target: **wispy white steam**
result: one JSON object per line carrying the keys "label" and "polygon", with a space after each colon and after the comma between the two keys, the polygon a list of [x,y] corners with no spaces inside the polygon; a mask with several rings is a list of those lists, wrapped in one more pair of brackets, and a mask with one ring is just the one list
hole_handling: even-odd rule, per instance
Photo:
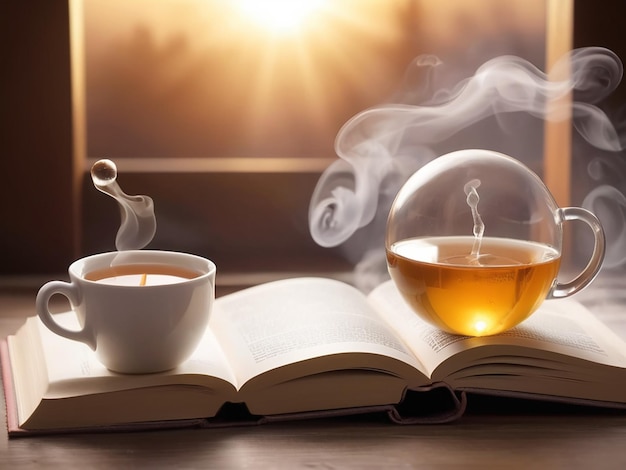
{"label": "wispy white steam", "polygon": [[[623,147],[617,132],[604,112],[593,104],[607,95],[619,84],[623,73],[622,63],[614,53],[607,49],[594,47],[574,50],[558,62],[552,72],[559,76],[559,69],[567,67],[571,70],[570,79],[565,81],[550,81],[548,75],[524,59],[513,56],[503,56],[492,59],[483,64],[473,76],[462,81],[451,90],[434,90],[431,96],[418,105],[388,104],[367,109],[351,118],[339,131],[334,145],[339,159],[323,173],[312,196],[309,213],[310,232],[319,245],[327,247],[339,245],[347,240],[354,232],[370,223],[376,214],[383,181],[391,191],[399,187],[412,172],[436,156],[431,149],[432,145],[489,116],[505,113],[524,112],[541,119],[560,121],[572,115],[575,128],[592,146],[615,152]],[[547,105],[551,101],[571,93],[577,93],[573,107]],[[440,64],[436,57],[424,56],[416,62],[421,67],[434,68]]]}
{"label": "wispy white steam", "polygon": [[[601,220],[607,240],[606,253],[603,264],[604,268],[614,268],[622,266],[626,263],[626,196],[616,187],[609,184],[601,184],[589,192],[582,202],[582,206],[593,212]],[[619,169],[612,165],[604,165],[600,159],[596,157],[588,166],[588,172],[592,179],[596,181],[606,180],[606,173],[611,173],[623,182],[624,175],[620,175]]]}
{"label": "wispy white steam", "polygon": [[[603,111],[595,105],[617,87],[623,75],[623,64],[612,51],[604,48],[592,47],[573,50],[563,58],[546,74],[524,59],[514,56],[502,56],[489,60],[476,70],[474,75],[461,81],[450,89],[436,89],[435,71],[443,64],[436,56],[421,56],[414,62],[420,71],[422,86],[406,95],[412,102],[380,105],[360,112],[345,123],[336,137],[335,150],[340,159],[328,167],[319,180],[311,199],[309,211],[310,233],[320,246],[330,247],[343,244],[357,232],[366,231],[371,242],[361,249],[371,252],[382,246],[384,227],[380,222],[388,211],[395,194],[412,173],[439,154],[434,147],[452,142],[456,134],[489,117],[495,117],[503,130],[503,116],[521,112],[539,120],[560,121],[572,118],[574,129],[592,146],[611,153],[625,148],[616,129]],[[599,198],[607,198],[613,204],[621,204],[625,197],[617,190],[618,195],[608,188],[598,188],[591,196],[597,205]],[[491,140],[488,136],[479,147],[492,148]],[[520,138],[520,132],[514,130],[511,139]],[[555,81],[550,77],[570,77],[562,81]],[[558,98],[574,96],[574,102]],[[529,146],[520,141],[519,146]]]}
{"label": "wispy white steam", "polygon": [[118,203],[121,216],[121,223],[116,236],[116,247],[118,251],[141,249],[147,245],[153,238],[156,231],[156,220],[153,201],[150,197],[141,195],[131,196],[124,193],[116,181],[117,175],[117,168],[113,160],[103,159],[94,163],[91,170],[92,181],[98,190],[113,197]]}

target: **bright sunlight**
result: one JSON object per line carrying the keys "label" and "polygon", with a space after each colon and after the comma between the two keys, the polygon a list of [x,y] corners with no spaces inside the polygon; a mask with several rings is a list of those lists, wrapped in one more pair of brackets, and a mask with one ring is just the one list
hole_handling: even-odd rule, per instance
{"label": "bright sunlight", "polygon": [[309,17],[315,12],[320,10],[326,2],[326,0],[238,0],[238,3],[243,12],[247,14],[251,20],[272,32],[277,33],[288,33],[298,30]]}

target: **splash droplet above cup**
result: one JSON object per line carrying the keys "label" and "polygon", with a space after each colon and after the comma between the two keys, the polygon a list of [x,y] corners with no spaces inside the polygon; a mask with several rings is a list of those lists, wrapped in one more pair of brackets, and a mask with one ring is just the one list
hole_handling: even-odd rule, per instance
{"label": "splash droplet above cup", "polygon": [[124,193],[117,182],[117,167],[113,161],[106,159],[97,160],[92,166],[91,171],[92,182],[97,189],[115,199],[119,205],[121,217],[121,222],[116,237],[115,245],[118,251],[142,249],[151,242],[156,232],[156,220],[153,200],[148,196],[142,195],[130,196]]}
{"label": "splash droplet above cup", "polygon": [[107,186],[112,183],[116,181],[117,177],[117,168],[114,162],[110,160],[106,159],[102,159],[94,163],[91,169],[91,175],[93,183],[97,187],[102,187]]}

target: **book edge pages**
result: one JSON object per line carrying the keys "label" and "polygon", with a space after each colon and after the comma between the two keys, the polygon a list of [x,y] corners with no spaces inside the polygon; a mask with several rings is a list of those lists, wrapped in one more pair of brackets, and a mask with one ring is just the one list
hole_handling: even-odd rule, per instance
{"label": "book edge pages", "polygon": [[6,419],[6,426],[9,437],[14,434],[23,432],[19,427],[17,408],[17,400],[13,380],[13,376],[9,352],[7,340],[3,339],[0,343],[0,367],[2,370],[2,383],[5,397]]}

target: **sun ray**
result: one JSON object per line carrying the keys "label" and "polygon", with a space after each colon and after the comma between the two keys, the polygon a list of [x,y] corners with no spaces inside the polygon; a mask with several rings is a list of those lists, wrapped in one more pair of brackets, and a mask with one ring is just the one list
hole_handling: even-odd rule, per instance
{"label": "sun ray", "polygon": [[288,33],[298,31],[307,21],[316,12],[323,8],[326,2],[326,0],[238,0],[238,5],[243,13],[247,15],[253,22],[274,33]]}

